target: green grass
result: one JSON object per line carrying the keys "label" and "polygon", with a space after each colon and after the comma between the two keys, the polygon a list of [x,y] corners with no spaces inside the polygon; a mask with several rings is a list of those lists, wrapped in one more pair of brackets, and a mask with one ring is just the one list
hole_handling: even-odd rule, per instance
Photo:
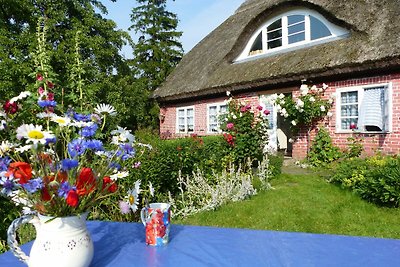
{"label": "green grass", "polygon": [[246,201],[228,204],[215,211],[205,212],[194,215],[183,220],[178,220],[173,223],[181,224],[202,225],[224,227],[244,228],[301,232],[335,234],[392,238],[400,238],[400,209],[383,208],[367,202],[350,192],[346,191],[328,183],[322,178],[315,174],[299,175],[283,174],[272,182],[273,190],[262,192]]}

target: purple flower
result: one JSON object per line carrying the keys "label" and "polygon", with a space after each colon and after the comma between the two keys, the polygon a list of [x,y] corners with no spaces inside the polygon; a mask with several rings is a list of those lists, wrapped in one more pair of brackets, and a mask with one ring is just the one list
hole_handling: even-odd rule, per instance
{"label": "purple flower", "polygon": [[32,194],[39,190],[43,188],[43,182],[41,178],[35,178],[37,179],[33,179],[27,180],[29,181],[21,186],[27,191],[27,192]]}
{"label": "purple flower", "polygon": [[38,105],[43,108],[50,107],[55,107],[57,104],[57,102],[53,100],[38,100]]}
{"label": "purple flower", "polygon": [[135,150],[132,146],[132,145],[125,143],[120,145],[121,151],[120,149],[117,153],[117,156],[121,157],[122,160],[126,160],[135,156]]}
{"label": "purple flower", "polygon": [[120,210],[122,214],[126,214],[130,213],[130,207],[129,203],[128,203],[124,201],[119,201],[119,204]]}
{"label": "purple flower", "polygon": [[57,140],[55,136],[54,138],[47,138],[46,141],[46,145],[51,143],[55,144]]}
{"label": "purple flower", "polygon": [[73,159],[65,159],[61,161],[61,166],[62,164],[61,168],[65,171],[67,171],[73,168],[74,168],[78,167],[79,163],[77,160]]}
{"label": "purple flower", "polygon": [[84,153],[87,147],[86,141],[82,139],[75,139],[69,143],[68,146],[68,151],[71,157],[75,157],[80,155]]}
{"label": "purple flower", "polygon": [[0,186],[1,184],[3,188],[0,192],[2,194],[8,196],[13,190],[13,189],[17,187],[17,186],[12,179],[6,178],[7,177],[2,177],[0,181]]}
{"label": "purple flower", "polygon": [[84,127],[80,132],[80,135],[84,137],[90,137],[94,136],[98,128],[97,124],[92,124],[92,125]]}
{"label": "purple flower", "polygon": [[120,170],[121,169],[121,165],[119,163],[115,162],[111,162],[109,165],[110,170],[111,169],[115,169]]}

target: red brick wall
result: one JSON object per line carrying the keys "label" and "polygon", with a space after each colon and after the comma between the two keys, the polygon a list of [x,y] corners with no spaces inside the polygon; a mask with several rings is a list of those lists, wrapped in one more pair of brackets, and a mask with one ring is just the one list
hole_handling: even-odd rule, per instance
{"label": "red brick wall", "polygon": [[[329,86],[326,92],[327,97],[332,93],[336,93],[336,89],[362,85],[386,83],[392,82],[392,132],[384,134],[361,134],[365,151],[364,155],[373,155],[376,151],[380,151],[386,154],[397,154],[400,150],[400,73],[396,74],[344,80],[332,82],[326,82]],[[176,107],[195,106],[195,134],[202,135],[208,135],[207,130],[207,104],[222,102],[229,98],[225,97],[221,97],[210,100],[201,100],[162,108],[160,112],[160,117],[165,116],[160,125],[160,132],[161,136],[171,138],[182,137],[186,134],[176,134]],[[329,120],[324,121],[321,125],[328,127],[330,133],[334,143],[342,149],[347,147],[347,139],[353,133],[336,133],[336,118],[334,114]],[[303,129],[295,139],[293,146],[293,157],[298,159],[305,158],[307,150],[307,140],[306,133]],[[250,93],[234,97],[239,97],[253,105],[258,105],[258,94],[254,93]],[[336,113],[335,103],[331,112]],[[287,92],[289,88],[283,88],[281,92]],[[315,130],[311,134],[311,141],[315,135]],[[292,93],[296,95],[300,91],[296,90]]]}

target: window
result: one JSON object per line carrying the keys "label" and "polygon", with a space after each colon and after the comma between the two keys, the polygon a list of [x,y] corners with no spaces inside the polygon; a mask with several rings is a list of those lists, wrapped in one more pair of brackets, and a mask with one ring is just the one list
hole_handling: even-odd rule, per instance
{"label": "window", "polygon": [[250,39],[246,47],[240,56],[235,60],[238,61],[247,59],[260,54],[273,54],[279,52],[283,52],[308,46],[335,40],[347,36],[348,31],[329,22],[323,16],[316,12],[308,9],[299,9],[290,11],[269,20],[256,31]]}
{"label": "window", "polygon": [[337,95],[336,107],[337,113],[337,130],[340,132],[355,130],[362,132],[387,132],[391,130],[391,100],[391,89],[389,84],[382,85],[379,85],[347,88],[338,90]]}
{"label": "window", "polygon": [[183,107],[181,108],[177,108],[177,132],[180,133],[189,133],[194,132],[194,107]]}
{"label": "window", "polygon": [[220,123],[223,118],[227,113],[227,105],[223,103],[220,103],[216,104],[212,104],[208,105],[208,116],[207,114],[208,122],[208,132],[211,133],[216,133],[221,131],[220,128]]}

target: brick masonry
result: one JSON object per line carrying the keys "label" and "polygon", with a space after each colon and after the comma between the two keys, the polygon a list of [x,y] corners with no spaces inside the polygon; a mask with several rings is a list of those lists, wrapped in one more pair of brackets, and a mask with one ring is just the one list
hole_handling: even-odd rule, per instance
{"label": "brick masonry", "polygon": [[[330,82],[326,82],[329,86],[325,93],[327,97],[340,88],[386,83],[391,83],[392,87],[392,132],[381,134],[357,134],[363,139],[364,155],[372,155],[378,151],[384,154],[398,154],[400,150],[400,72],[394,74],[343,80]],[[213,99],[201,99],[197,101],[163,107],[160,111],[160,133],[163,138],[174,138],[187,136],[189,134],[181,134],[176,132],[176,119],[177,121],[176,109],[180,107],[193,106],[195,110],[195,129],[194,133],[200,135],[210,135],[207,132],[207,105],[222,102],[229,97],[220,97]],[[353,133],[336,133],[336,117],[335,115],[330,118],[320,123],[320,127],[324,126],[328,128],[334,144],[344,150],[347,146],[347,138],[355,134]],[[307,148],[307,140],[306,131],[301,130],[299,134],[295,139],[293,146],[292,157],[300,160],[306,156]],[[258,105],[259,101],[259,93],[249,93],[234,97],[240,98],[252,105]],[[274,93],[293,91],[294,95],[298,94],[298,88],[285,88],[278,91],[274,91]],[[336,115],[336,106],[334,105],[330,112]],[[311,142],[316,133],[316,129],[311,132]],[[262,93],[269,93],[269,91],[265,91]]]}

